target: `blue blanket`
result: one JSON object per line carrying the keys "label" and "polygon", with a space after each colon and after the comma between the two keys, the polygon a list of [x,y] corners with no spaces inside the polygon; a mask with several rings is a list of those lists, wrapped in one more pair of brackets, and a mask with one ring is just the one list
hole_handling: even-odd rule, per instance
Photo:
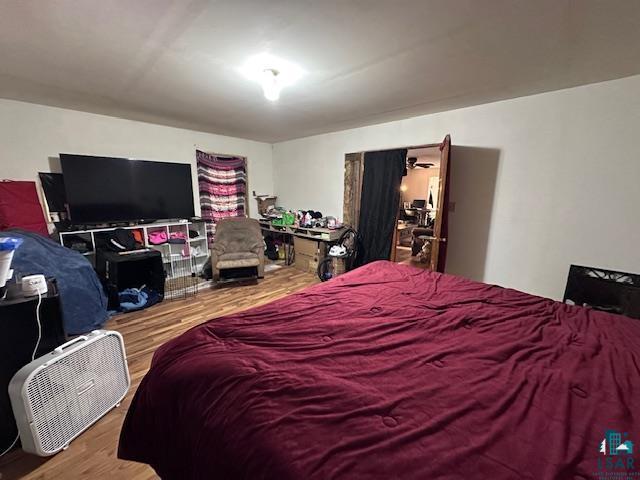
{"label": "blue blanket", "polygon": [[72,335],[85,333],[95,329],[101,328],[108,318],[107,309],[107,299],[100,282],[90,262],[82,255],[38,234],[21,230],[0,231],[0,237],[18,237],[24,240],[23,244],[16,250],[13,257],[12,266],[16,273],[23,276],[31,274],[43,274],[48,277],[54,277],[57,281],[62,309],[64,326],[66,333]]}
{"label": "blue blanket", "polygon": [[123,291],[118,293],[120,305],[120,311],[125,312],[135,311],[152,306],[161,301],[162,297],[155,291],[146,286],[141,289],[133,288],[128,288]]}

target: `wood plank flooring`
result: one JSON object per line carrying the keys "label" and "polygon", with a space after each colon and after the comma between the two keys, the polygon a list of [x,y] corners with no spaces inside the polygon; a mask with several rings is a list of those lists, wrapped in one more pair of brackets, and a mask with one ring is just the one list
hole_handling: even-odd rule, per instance
{"label": "wood plank flooring", "polygon": [[117,444],[121,425],[134,393],[142,378],[148,370],[153,353],[159,346],[190,328],[210,319],[266,303],[319,282],[314,275],[297,270],[292,267],[285,267],[269,273],[257,284],[231,285],[215,290],[208,288],[190,299],[167,301],[143,311],[117,316],[110,320],[104,328],[118,331],[124,336],[132,385],[121,406],[111,411],[74,441],[67,450],[47,459],[26,454],[18,449],[0,459],[0,480],[29,479],[48,480],[57,479],[115,479],[140,480],[157,478],[153,470],[145,465],[120,460],[116,458]]}
{"label": "wood plank flooring", "polygon": [[395,262],[401,264],[423,269],[429,269],[431,265],[427,262],[421,262],[418,256],[411,256],[411,247],[400,246],[396,246]]}

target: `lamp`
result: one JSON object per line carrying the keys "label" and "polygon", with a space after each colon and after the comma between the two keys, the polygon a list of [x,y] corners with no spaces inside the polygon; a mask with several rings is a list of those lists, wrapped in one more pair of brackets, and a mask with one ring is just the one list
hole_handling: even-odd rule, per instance
{"label": "lamp", "polygon": [[408,188],[406,184],[401,184],[399,189],[400,191],[400,205],[403,205],[404,203],[404,194],[407,190]]}

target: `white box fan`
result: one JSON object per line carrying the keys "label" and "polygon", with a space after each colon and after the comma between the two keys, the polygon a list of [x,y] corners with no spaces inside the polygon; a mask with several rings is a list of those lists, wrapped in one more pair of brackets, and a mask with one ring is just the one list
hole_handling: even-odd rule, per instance
{"label": "white box fan", "polygon": [[122,336],[116,331],[97,330],[88,335],[77,337],[57,348],[52,352],[36,359],[19,370],[9,383],[9,394],[22,445],[24,451],[42,456],[50,456],[66,448],[70,442],[110,410],[119,404],[129,390],[130,380]]}

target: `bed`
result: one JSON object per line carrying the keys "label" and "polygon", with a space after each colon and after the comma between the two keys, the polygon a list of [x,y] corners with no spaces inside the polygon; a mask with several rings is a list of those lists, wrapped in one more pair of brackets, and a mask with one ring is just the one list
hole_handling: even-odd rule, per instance
{"label": "bed", "polygon": [[521,292],[387,262],[376,262],[261,307],[206,322],[165,344],[155,353],[151,367],[137,390],[121,432],[118,457],[150,464],[164,480],[175,479],[533,479],[592,479],[609,466],[604,459],[619,459],[600,451],[606,432],[619,431],[627,440],[640,442],[640,321],[563,304]]}

